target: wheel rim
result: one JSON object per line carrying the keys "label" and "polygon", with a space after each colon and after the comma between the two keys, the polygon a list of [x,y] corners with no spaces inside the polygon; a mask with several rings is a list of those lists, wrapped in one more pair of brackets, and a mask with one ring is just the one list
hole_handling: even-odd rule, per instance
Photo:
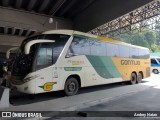
{"label": "wheel rim", "polygon": [[141,82],[142,80],[142,75],[140,73],[138,76],[138,82]]}
{"label": "wheel rim", "polygon": [[132,83],[135,83],[136,81],[136,76],[134,75],[132,75],[132,80],[131,78]]}
{"label": "wheel rim", "polygon": [[68,91],[70,92],[74,92],[76,87],[75,83],[73,82],[71,82],[68,86]]}
{"label": "wheel rim", "polygon": [[154,70],[154,73],[157,74],[158,74],[158,70]]}

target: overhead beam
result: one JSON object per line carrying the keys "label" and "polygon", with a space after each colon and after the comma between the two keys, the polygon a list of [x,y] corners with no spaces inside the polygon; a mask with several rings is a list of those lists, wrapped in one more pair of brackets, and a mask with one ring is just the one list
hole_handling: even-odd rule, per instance
{"label": "overhead beam", "polygon": [[21,36],[23,32],[23,29],[19,29],[19,34],[17,35]]}
{"label": "overhead beam", "polygon": [[27,31],[27,32],[25,36],[27,37],[30,33],[32,31],[28,30]]}
{"label": "overhead beam", "polygon": [[82,4],[79,6],[78,7],[75,11],[74,9],[73,12],[72,11],[71,15],[68,16],[72,17],[79,12],[85,9],[96,0],[88,0],[86,1]]}
{"label": "overhead beam", "polygon": [[6,7],[9,5],[9,1],[11,0],[2,0],[2,5]]}
{"label": "overhead beam", "polygon": [[27,10],[31,11],[33,8],[37,0],[30,0],[29,4],[28,5]]}
{"label": "overhead beam", "polygon": [[70,5],[65,6],[65,8],[63,10],[60,14],[60,16],[62,16],[74,5],[77,1],[78,0],[73,0],[68,4]]}
{"label": "overhead beam", "polygon": [[57,2],[50,11],[49,14],[53,16],[60,8],[66,1],[67,0],[58,0]]}
{"label": "overhead beam", "polygon": [[7,34],[8,32],[8,27],[4,27],[4,34]]}
{"label": "overhead beam", "polygon": [[11,34],[14,35],[16,30],[13,26]]}
{"label": "overhead beam", "polygon": [[20,7],[21,9],[22,1],[22,0],[16,0],[15,8],[19,9]]}
{"label": "overhead beam", "polygon": [[45,9],[49,3],[50,0],[43,0],[43,1],[38,11],[38,12],[42,13],[41,12],[45,10]]}

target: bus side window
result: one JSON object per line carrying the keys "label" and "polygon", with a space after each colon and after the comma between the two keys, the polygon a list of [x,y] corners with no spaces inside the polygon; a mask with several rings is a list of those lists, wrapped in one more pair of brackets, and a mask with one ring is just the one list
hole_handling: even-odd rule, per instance
{"label": "bus side window", "polygon": [[121,45],[119,45],[119,53],[120,55],[118,56],[125,58],[129,58],[130,57],[129,54],[129,47]]}
{"label": "bus side window", "polygon": [[91,39],[90,42],[90,46],[89,44],[91,53],[89,54],[96,56],[106,56],[107,52],[106,54],[107,50],[106,52],[106,46],[105,42],[103,42],[99,40],[95,39]]}
{"label": "bus side window", "polygon": [[72,42],[67,53],[66,57],[71,57],[77,55],[90,55],[90,46],[89,39],[88,38],[74,37]]}
{"label": "bus side window", "polygon": [[150,55],[149,54],[149,50],[144,50],[145,58],[146,59],[148,59]]}
{"label": "bus side window", "polygon": [[42,44],[41,45],[38,52],[37,57],[37,62],[36,69],[38,70],[49,66],[52,65],[52,48],[50,44],[46,43]]}
{"label": "bus side window", "polygon": [[155,59],[151,59],[151,64],[157,64],[157,61]]}
{"label": "bus side window", "polygon": [[118,45],[110,43],[106,43],[107,56],[115,57],[119,57],[119,50]]}
{"label": "bus side window", "polygon": [[53,48],[53,64],[55,64],[60,54],[63,49],[63,46],[58,45],[54,45]]}
{"label": "bus side window", "polygon": [[139,52],[137,48],[130,47],[130,58],[139,58]]}
{"label": "bus side window", "polygon": [[139,53],[139,59],[145,59],[145,53],[143,49],[138,49]]}

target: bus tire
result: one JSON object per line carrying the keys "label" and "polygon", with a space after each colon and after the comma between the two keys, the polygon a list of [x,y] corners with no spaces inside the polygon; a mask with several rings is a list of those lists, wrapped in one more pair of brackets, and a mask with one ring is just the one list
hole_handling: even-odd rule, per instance
{"label": "bus tire", "polygon": [[135,73],[132,73],[131,75],[130,82],[131,84],[135,84],[137,80],[137,77]]}
{"label": "bus tire", "polygon": [[143,77],[142,73],[139,72],[138,74],[136,83],[141,83],[143,78]]}
{"label": "bus tire", "polygon": [[159,74],[159,71],[157,69],[153,69],[153,73],[155,74]]}
{"label": "bus tire", "polygon": [[78,92],[79,86],[77,79],[73,77],[69,77],[71,78],[68,78],[65,84],[64,90],[65,94],[65,95],[70,96],[74,95]]}

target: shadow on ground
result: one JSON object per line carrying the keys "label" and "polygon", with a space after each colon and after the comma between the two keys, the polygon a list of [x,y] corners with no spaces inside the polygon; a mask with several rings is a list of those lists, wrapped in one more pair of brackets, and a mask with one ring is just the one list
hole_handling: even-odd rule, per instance
{"label": "shadow on ground", "polygon": [[[26,94],[20,93],[11,92],[10,97],[11,95],[10,100],[11,104],[14,106],[16,106],[28,104],[39,102],[47,101],[48,100],[57,99],[61,98],[65,96],[63,92],[64,91],[60,91],[56,92],[51,92],[39,94],[33,95]],[[77,94],[82,94],[98,91],[109,89],[111,89],[125,86],[130,85],[130,84],[123,82],[119,82],[121,83],[116,83],[104,85],[101,85],[89,87],[81,88]],[[149,82],[147,81],[143,81],[142,83]]]}

